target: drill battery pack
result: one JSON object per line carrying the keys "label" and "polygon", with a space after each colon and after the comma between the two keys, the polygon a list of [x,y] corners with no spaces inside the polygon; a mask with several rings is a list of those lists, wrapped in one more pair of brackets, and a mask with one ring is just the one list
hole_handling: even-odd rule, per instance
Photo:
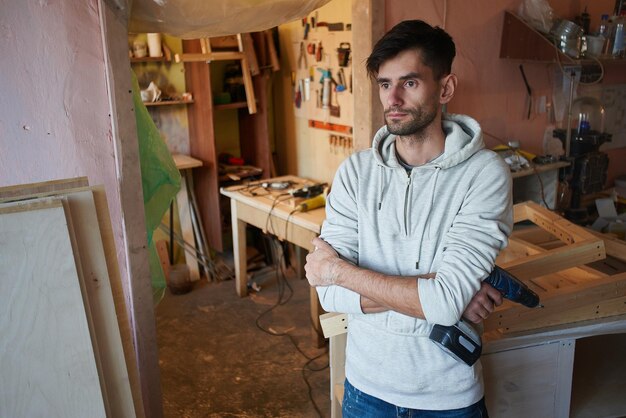
{"label": "drill battery pack", "polygon": [[454,358],[470,366],[471,366],[479,359],[482,352],[482,348],[480,336],[473,327],[464,320],[461,320],[453,326],[444,326],[437,324],[433,326],[429,338],[441,348]]}

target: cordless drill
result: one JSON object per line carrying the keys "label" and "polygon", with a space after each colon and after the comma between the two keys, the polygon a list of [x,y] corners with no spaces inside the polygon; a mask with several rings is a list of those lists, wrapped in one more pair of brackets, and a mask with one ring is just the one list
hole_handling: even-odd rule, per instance
{"label": "cordless drill", "polygon": [[[481,354],[482,348],[480,336],[472,326],[467,322],[462,319],[456,324],[451,326],[434,325],[429,337],[434,342],[441,348],[453,357],[471,366],[477,361]],[[523,305],[530,308],[541,306],[538,295],[530,289],[521,281],[500,267],[495,266],[490,275],[483,281],[502,293],[503,297],[512,301]]]}

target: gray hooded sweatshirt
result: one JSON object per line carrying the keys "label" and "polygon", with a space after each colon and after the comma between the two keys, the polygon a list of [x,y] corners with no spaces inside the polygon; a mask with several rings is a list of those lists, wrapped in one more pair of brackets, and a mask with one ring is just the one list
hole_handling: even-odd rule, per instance
{"label": "gray hooded sweatshirt", "polygon": [[401,407],[432,410],[442,410],[466,407],[480,400],[483,395],[482,367],[479,361],[472,368],[446,354],[427,337],[434,324],[451,325],[457,322],[492,267],[500,250],[506,246],[513,224],[510,171],[504,161],[492,151],[485,149],[479,124],[467,116],[447,114],[441,122],[446,137],[444,153],[429,163],[413,168],[410,173],[397,161],[394,136],[383,126],[376,135],[371,148],[353,154],[338,168],[326,206],[326,218],[321,235],[344,258],[363,268],[389,275],[400,275],[414,280],[416,275],[437,272],[435,279],[418,279],[418,292],[425,319],[415,318],[393,311],[365,315],[361,310],[359,294],[339,286],[317,287],[320,301],[325,311],[349,313],[349,319],[346,355],[346,378],[359,390]]}

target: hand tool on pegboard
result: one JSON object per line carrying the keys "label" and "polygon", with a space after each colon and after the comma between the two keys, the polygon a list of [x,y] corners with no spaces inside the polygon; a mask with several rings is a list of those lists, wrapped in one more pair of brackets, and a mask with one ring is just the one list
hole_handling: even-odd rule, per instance
{"label": "hand tool on pegboard", "polygon": [[322,129],[336,132],[351,135],[353,132],[353,128],[350,126],[332,123],[319,121],[311,119],[309,121],[309,127],[318,129]]}
{"label": "hand tool on pegboard", "polygon": [[298,68],[301,69],[306,69],[308,66],[307,56],[306,56],[304,43],[302,40],[300,43],[300,47],[298,59]]}

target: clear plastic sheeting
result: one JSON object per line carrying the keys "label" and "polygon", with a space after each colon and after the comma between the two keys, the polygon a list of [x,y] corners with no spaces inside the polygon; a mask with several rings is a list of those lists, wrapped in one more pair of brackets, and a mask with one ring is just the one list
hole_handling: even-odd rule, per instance
{"label": "clear plastic sheeting", "polygon": [[129,27],[129,31],[135,33],[143,33],[154,32],[166,33],[185,39],[191,39],[230,35],[238,33],[260,31],[304,17],[312,11],[319,8],[331,0],[133,0]]}

